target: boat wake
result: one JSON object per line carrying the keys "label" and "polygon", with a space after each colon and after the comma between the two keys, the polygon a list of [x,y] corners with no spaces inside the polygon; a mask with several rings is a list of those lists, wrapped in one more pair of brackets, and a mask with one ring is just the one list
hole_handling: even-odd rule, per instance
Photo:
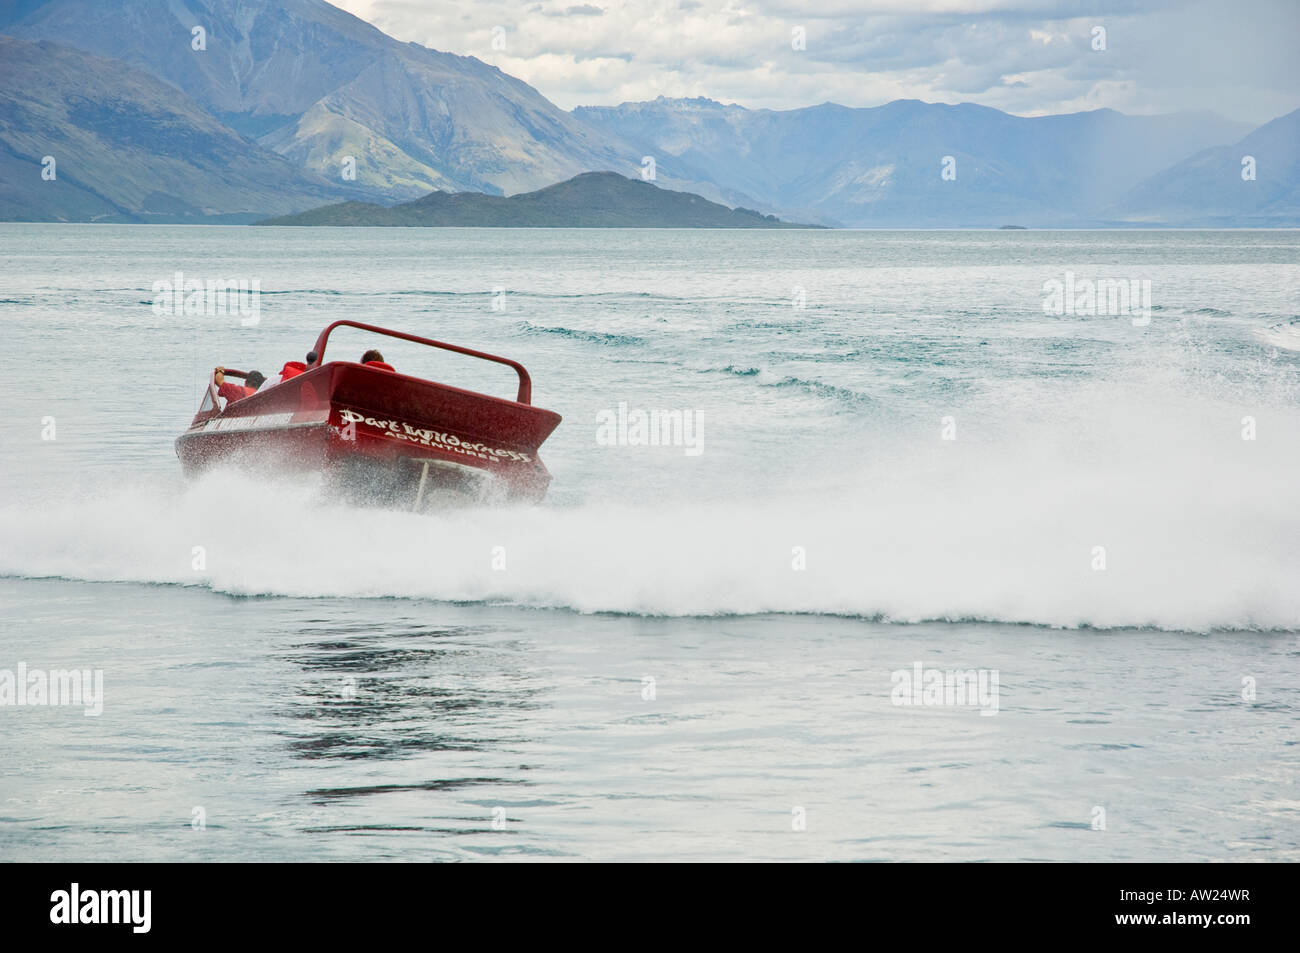
{"label": "boat wake", "polygon": [[[124,488],[120,464],[62,463],[47,477],[12,469],[0,475],[0,575],[191,586],[237,595],[344,598],[404,598],[661,616],[816,613],[904,622],[977,620],[1068,627],[1300,631],[1300,508],[1295,505],[1300,459],[1300,409],[1293,365],[1264,362],[1229,380],[1196,349],[1140,349],[1106,377],[1032,379],[965,393],[955,410],[934,397],[819,418],[819,428],[805,428],[791,411],[760,430],[734,430],[720,416],[703,457],[594,444],[595,423],[575,412],[547,455],[558,491],[544,505],[473,505],[419,514],[339,498],[314,479],[280,483],[256,469],[217,469],[185,484],[166,459]],[[955,440],[942,440],[941,423],[952,412]],[[736,363],[726,373],[761,378]]]}
{"label": "boat wake", "polygon": [[1300,318],[1295,318],[1292,322],[1275,325],[1266,329],[1259,329],[1255,332],[1261,339],[1270,345],[1277,348],[1294,351],[1300,351]]}
{"label": "boat wake", "polygon": [[785,486],[721,499],[606,500],[571,505],[468,507],[422,515],[342,503],[319,484],[287,484],[220,469],[189,485],[173,480],[55,502],[10,502],[0,508],[0,571],[3,575],[197,586],[235,595],[363,598],[394,597],[648,615],[811,613],[856,616],[896,622],[981,620],[1069,627],[1154,627],[1175,630],[1300,629],[1300,513],[1292,503],[1300,434],[1288,433],[1254,445],[1167,422],[1165,433],[1136,429],[1121,453],[1073,433],[1068,453],[1046,428],[1011,447],[959,442],[910,458],[885,456],[798,493]]}

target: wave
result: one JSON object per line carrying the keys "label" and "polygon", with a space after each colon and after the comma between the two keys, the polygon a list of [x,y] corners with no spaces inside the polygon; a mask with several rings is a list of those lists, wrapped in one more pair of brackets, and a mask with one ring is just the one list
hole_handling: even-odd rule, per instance
{"label": "wave", "polygon": [[717,366],[690,368],[702,374],[726,374],[741,378],[753,378],[760,386],[803,391],[814,396],[851,405],[867,405],[876,403],[874,398],[861,392],[813,379],[774,373],[766,368],[728,364]]}
{"label": "wave", "polygon": [[[127,493],[42,514],[5,509],[0,516],[8,542],[0,563],[3,575],[197,586],[239,596],[408,598],[652,616],[704,616],[791,613],[861,617],[888,622],[979,621],[1099,628],[1150,627],[1179,630],[1300,628],[1300,598],[1289,572],[1260,553],[1231,568],[1199,544],[1206,527],[1108,521],[1091,534],[1082,520],[1062,534],[1061,500],[1048,491],[1030,499],[992,498],[983,517],[963,507],[906,494],[878,503],[849,495],[800,504],[784,500],[645,508],[622,505],[462,511],[428,517],[328,504],[292,488],[261,485],[222,473],[160,503],[151,492]],[[1104,538],[1113,564],[1104,572],[1094,570],[1092,545]],[[1233,540],[1243,558],[1250,542],[1243,533]],[[1269,535],[1273,546],[1285,545],[1280,529]]]}
{"label": "wave", "polygon": [[[298,289],[260,290],[262,295],[314,295],[344,297],[380,298],[403,297],[427,297],[481,299],[494,293],[491,288],[468,291],[460,291],[429,289],[399,289],[382,291],[314,288]],[[507,292],[512,298],[550,300],[604,299],[621,301],[650,300],[694,303],[700,300],[697,296],[682,297],[645,292],[626,292],[552,293],[534,290],[514,289],[506,288]]]}
{"label": "wave", "polygon": [[621,301],[626,300],[631,301],[646,300],[695,303],[703,299],[693,295],[686,297],[650,292],[616,291],[604,292],[566,293],[554,293],[518,290],[509,293],[520,297],[553,300],[600,299]]}
{"label": "wave", "polygon": [[927,438],[922,449],[881,445],[856,454],[837,447],[843,465],[818,477],[718,489],[715,500],[689,495],[638,498],[636,478],[626,475],[618,501],[525,507],[460,509],[425,516],[337,503],[315,485],[294,485],[222,470],[192,484],[160,483],[79,496],[9,499],[0,509],[0,575],[193,586],[241,596],[401,598],[652,616],[710,616],[791,613],[848,616],[898,623],[980,621],[1104,629],[1142,627],[1184,631],[1300,629],[1300,509],[1294,506],[1294,475],[1300,465],[1300,421],[1277,410],[1260,413],[1261,440],[1241,441],[1237,417],[1163,404],[1143,414],[1103,389],[1090,411],[1113,410],[1089,433],[1050,415],[994,439],[978,418],[960,416],[957,442]]}
{"label": "wave", "polygon": [[1291,351],[1300,351],[1300,317],[1290,321],[1275,325],[1268,328],[1258,328],[1253,331],[1255,335],[1274,347]]}
{"label": "wave", "polygon": [[[714,385],[718,405],[732,408],[745,427],[719,416],[699,459],[596,448],[570,428],[559,432],[546,459],[558,482],[551,503],[535,507],[459,509],[424,516],[339,503],[313,483],[287,483],[225,469],[186,485],[173,470],[123,486],[120,461],[62,462],[51,476],[0,468],[0,575],[192,586],[238,595],[416,599],[656,616],[703,616],[808,613],[900,622],[979,620],[1065,627],[1300,631],[1300,507],[1295,505],[1300,442],[1296,364],[1259,360],[1231,380],[1182,338],[1125,351],[1110,372],[1082,379],[1052,375],[952,395],[928,390],[917,414],[876,406],[857,414],[814,414],[798,401],[749,403]],[[763,387],[868,403],[868,395],[738,361],[674,365]],[[955,440],[940,439],[944,415],[952,415]]]}
{"label": "wave", "polygon": [[527,334],[550,334],[569,339],[610,346],[639,346],[645,343],[644,339],[639,337],[606,332],[591,331],[558,326],[540,325],[525,321],[520,323],[520,330]]}

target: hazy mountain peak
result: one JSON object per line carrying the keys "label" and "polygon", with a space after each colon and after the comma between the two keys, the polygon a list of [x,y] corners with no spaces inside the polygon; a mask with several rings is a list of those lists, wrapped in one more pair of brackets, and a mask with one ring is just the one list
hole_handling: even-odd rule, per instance
{"label": "hazy mountain peak", "polygon": [[[597,168],[629,173],[653,169],[659,182],[726,203],[828,224],[979,225],[1016,219],[1033,224],[1084,224],[1124,217],[1120,197],[1146,180],[1144,215],[1176,216],[1195,202],[1191,185],[1163,194],[1164,184],[1189,175],[1209,195],[1229,187],[1233,198],[1220,212],[1247,206],[1252,215],[1283,215],[1289,199],[1273,192],[1275,170],[1288,167],[1289,125],[1266,124],[1247,143],[1249,127],[1205,113],[1131,117],[1107,108],[1061,116],[1020,117],[973,103],[944,104],[905,99],[862,109],[829,102],[792,110],[754,109],[701,96],[561,111],[533,87],[483,61],[393,39],[364,21],[320,0],[12,0],[0,13],[6,31],[113,57],[182,91],[197,124],[200,112],[286,158],[310,187],[401,201],[437,190],[513,194],[532,191]],[[1229,174],[1246,147],[1262,155],[1259,188],[1240,193]],[[71,123],[76,135],[91,135],[75,115],[47,108],[38,121]],[[73,130],[26,128],[28,154],[38,140]],[[158,135],[154,160],[165,165],[171,145]],[[1193,157],[1230,142],[1231,149],[1186,166]],[[206,49],[193,49],[191,30],[204,29]]]}
{"label": "hazy mountain peak", "polygon": [[[6,29],[28,39],[50,39],[94,53],[112,55],[180,88],[222,121],[341,186],[353,184],[395,198],[411,197],[439,187],[513,193],[552,183],[593,167],[636,169],[641,156],[609,135],[595,132],[524,83],[473,57],[460,56],[393,39],[369,24],[321,0],[213,0],[187,4],[174,0],[48,0],[17,15]],[[192,27],[204,27],[207,49],[192,49]]]}
{"label": "hazy mountain peak", "polygon": [[1111,214],[1122,221],[1170,225],[1226,226],[1245,225],[1264,227],[1290,225],[1300,222],[1300,108],[1259,127],[1232,144],[1207,148],[1144,180],[1112,207]]}
{"label": "hazy mountain peak", "polygon": [[[238,216],[246,221],[271,209],[292,211],[318,204],[332,193],[328,184],[307,175],[282,157],[257,146],[226,126],[176,88],[126,64],[44,41],[29,42],[0,34],[0,216],[12,219],[58,220],[163,221],[193,220],[214,215]],[[52,180],[42,177],[44,157],[54,160]]]}
{"label": "hazy mountain peak", "polygon": [[[1062,116],[1020,117],[974,103],[944,104],[902,98],[880,106],[859,108],[830,103],[789,110],[750,110],[739,106],[684,109],[667,100],[574,110],[585,121],[639,146],[648,155],[675,157],[721,188],[752,194],[794,218],[852,224],[981,225],[1016,218],[1035,224],[1080,224],[1101,219],[1104,207],[1143,179],[1205,147],[1235,140],[1244,130],[1241,125],[1210,117],[1129,117],[1109,109]],[[945,162],[952,175],[943,178]]]}

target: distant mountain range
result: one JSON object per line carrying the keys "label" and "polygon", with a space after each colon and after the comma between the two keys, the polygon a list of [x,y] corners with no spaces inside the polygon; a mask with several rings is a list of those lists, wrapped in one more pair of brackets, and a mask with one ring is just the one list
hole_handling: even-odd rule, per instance
{"label": "distant mountain range", "polygon": [[[640,168],[641,152],[577,120],[526,84],[477,59],[440,52],[393,39],[366,22],[319,0],[27,0],[0,15],[0,31],[22,39],[47,41],[119,60],[170,84],[218,121],[286,158],[302,170],[336,184],[341,196],[364,192],[379,200],[400,201],[440,189],[506,194],[539,188],[590,170],[633,172]],[[674,175],[671,160],[656,171],[666,182],[683,187],[698,185]],[[204,50],[193,50],[195,27],[202,27]],[[100,64],[86,64],[92,83]],[[116,76],[106,74],[101,80],[108,91]],[[345,166],[355,170],[355,179],[344,179]],[[697,183],[704,192],[716,191],[709,183]]]}
{"label": "distant mountain range", "polygon": [[747,209],[731,209],[690,193],[669,190],[611,172],[589,172],[540,190],[506,197],[469,192],[452,193],[436,191],[414,201],[390,207],[353,201],[256,223],[264,225],[393,226],[607,227],[787,228],[800,226]]}
{"label": "distant mountain range", "polygon": [[207,220],[245,222],[323,202],[338,194],[337,188],[287,159],[240,136],[172,86],[120,62],[98,58],[51,43],[27,43],[0,34],[0,218],[13,221],[95,221],[126,222]]}
{"label": "distant mountain range", "polygon": [[1137,185],[1111,207],[1109,215],[1127,224],[1166,223],[1211,227],[1269,227],[1300,225],[1300,109],[1266,124],[1230,146],[1220,146],[1202,150]]}
{"label": "distant mountain range", "polygon": [[[0,6],[0,103],[0,218],[89,221],[245,221],[343,202],[389,205],[425,196],[445,211],[455,191],[500,196],[532,192],[592,170],[637,175],[644,157],[652,157],[659,186],[797,221],[858,226],[995,226],[1012,220],[1036,227],[1103,225],[1300,225],[1300,110],[1257,129],[1206,113],[1131,117],[1108,110],[1026,119],[972,104],[953,106],[904,101],[862,110],[827,104],[797,110],[751,110],[706,99],[668,100],[563,111],[530,86],[480,61],[398,41],[322,0],[13,0]],[[56,158],[57,177],[42,178],[44,156]],[[1256,179],[1242,179],[1242,158],[1253,156]],[[194,28],[201,27],[204,49],[195,50]]]}
{"label": "distant mountain range", "polygon": [[768,205],[820,221],[831,220],[850,225],[987,225],[1013,218],[1040,226],[1096,223],[1116,200],[1147,178],[1202,149],[1237,140],[1251,128],[1207,113],[1160,116],[1128,116],[1109,110],[1025,119],[973,104],[951,106],[901,100],[875,108],[854,109],[831,104],[787,111],[751,110],[706,99],[660,100],[574,110],[578,117],[651,153],[673,156],[720,187],[749,193]]}

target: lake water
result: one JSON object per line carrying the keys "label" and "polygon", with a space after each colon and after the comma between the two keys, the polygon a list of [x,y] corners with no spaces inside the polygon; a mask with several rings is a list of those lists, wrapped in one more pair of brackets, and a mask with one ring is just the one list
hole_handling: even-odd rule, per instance
{"label": "lake water", "polygon": [[[309,229],[0,225],[0,741],[0,859],[151,859],[1297,860],[1300,856],[1300,354],[1279,329],[1300,318],[1300,232],[944,232]],[[542,453],[555,481],[539,507],[478,507],[425,515],[343,505],[315,485],[244,467],[184,483],[173,450],[214,364],[270,371],[304,354],[324,324],[345,317],[514,356],[532,371],[535,402],[565,417]],[[4,672],[102,670],[102,714],[73,706],[4,704]],[[155,287],[191,279],[258,282],[255,315],[160,313]],[[610,445],[597,425],[622,409],[680,411],[697,423],[692,446]],[[421,366],[423,355],[380,345],[398,367],[507,396],[511,382],[461,360]],[[924,685],[934,672],[977,672],[980,697],[912,695],[918,665]],[[1136,293],[1129,313],[1112,301],[1119,280]],[[1071,308],[1052,314],[1053,289],[1070,287]],[[370,344],[332,342],[334,358]]]}

